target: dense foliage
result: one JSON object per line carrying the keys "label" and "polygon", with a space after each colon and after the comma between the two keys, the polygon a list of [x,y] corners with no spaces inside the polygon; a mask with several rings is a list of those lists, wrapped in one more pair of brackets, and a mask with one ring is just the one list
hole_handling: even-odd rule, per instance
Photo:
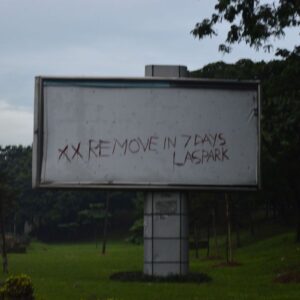
{"label": "dense foliage", "polygon": [[[215,6],[215,11],[210,18],[206,18],[200,22],[196,24],[192,32],[194,36],[200,39],[209,36],[211,37],[217,35],[216,24],[224,22],[230,24],[225,41],[225,43],[219,45],[219,50],[223,52],[231,52],[231,44],[243,42],[258,50],[262,47],[269,52],[273,47],[270,41],[271,38],[278,39],[284,36],[286,28],[297,27],[300,25],[300,0],[294,0],[265,1],[257,0],[218,0]],[[277,54],[284,56],[291,54],[285,49],[277,49]],[[296,46],[293,52],[299,54],[300,50],[300,46]]]}
{"label": "dense foliage", "polygon": [[33,284],[31,279],[28,275],[22,274],[18,275],[13,275],[8,277],[5,281],[3,285],[0,290],[0,298],[4,300],[14,300],[18,299],[27,300],[33,300],[34,298],[34,291]]}
{"label": "dense foliage", "polygon": [[[102,235],[102,230],[105,214],[105,202],[106,192],[102,191],[40,190],[32,189],[31,182],[31,167],[32,151],[31,147],[15,146],[8,146],[4,147],[0,147],[0,167],[1,171],[6,177],[7,187],[15,193],[10,192],[10,197],[4,196],[6,205],[6,231],[22,234],[25,230],[29,229],[33,235],[46,241],[59,240],[90,239]],[[111,197],[110,212],[113,217],[110,220],[110,228],[114,231],[123,232],[131,226],[132,219],[130,211],[135,193],[111,193]]]}

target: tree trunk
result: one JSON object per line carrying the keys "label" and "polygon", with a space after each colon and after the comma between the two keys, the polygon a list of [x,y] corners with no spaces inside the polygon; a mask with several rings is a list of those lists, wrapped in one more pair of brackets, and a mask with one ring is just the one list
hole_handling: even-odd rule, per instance
{"label": "tree trunk", "polygon": [[277,214],[278,210],[277,205],[277,200],[273,199],[272,202],[272,214],[273,222],[277,223]]}
{"label": "tree trunk", "polygon": [[14,237],[16,237],[17,233],[17,214],[14,214],[13,230]]}
{"label": "tree trunk", "polygon": [[231,234],[231,230],[230,213],[229,197],[228,193],[225,193],[226,207],[226,212],[227,230],[227,263],[231,263],[232,261],[232,247]]}
{"label": "tree trunk", "polygon": [[297,209],[296,214],[297,222],[296,227],[297,225],[296,232],[296,242],[300,243],[300,201],[299,194],[300,194],[298,189],[297,189],[295,194],[296,198],[295,200],[296,202],[296,211]]}
{"label": "tree trunk", "polygon": [[216,204],[215,204],[212,210],[212,227],[214,242],[215,254],[217,258],[219,255],[219,250],[217,237],[216,220]]}
{"label": "tree trunk", "polygon": [[8,263],[6,247],[5,231],[4,224],[4,208],[3,203],[1,198],[0,200],[0,222],[1,230],[2,248],[2,259],[3,269],[3,273],[6,274],[8,273]]}
{"label": "tree trunk", "polygon": [[235,222],[236,238],[236,244],[238,248],[241,247],[240,230],[240,207],[239,203],[240,199],[238,199],[238,203],[236,204],[235,215]]}
{"label": "tree trunk", "polygon": [[98,230],[97,229],[98,227],[97,220],[95,226],[94,231],[94,235],[96,248],[98,248]]}
{"label": "tree trunk", "polygon": [[254,223],[253,216],[254,208],[253,199],[251,199],[250,206],[250,210],[249,214],[250,220],[250,230],[251,236],[254,236],[255,234]]}
{"label": "tree trunk", "polygon": [[107,191],[106,194],[106,208],[104,221],[103,236],[102,251],[102,255],[105,255],[106,251],[107,235],[108,220],[109,216],[109,209],[110,195],[110,191]]}
{"label": "tree trunk", "polygon": [[199,257],[199,232],[198,223],[196,220],[194,223],[194,238],[195,254],[195,258],[198,259]]}
{"label": "tree trunk", "polygon": [[265,213],[265,217],[267,221],[269,218],[270,212],[269,214],[270,208],[270,201],[268,197],[270,196],[268,195],[266,195],[267,200],[266,198]]}
{"label": "tree trunk", "polygon": [[210,220],[208,221],[207,230],[207,257],[211,256],[210,255]]}

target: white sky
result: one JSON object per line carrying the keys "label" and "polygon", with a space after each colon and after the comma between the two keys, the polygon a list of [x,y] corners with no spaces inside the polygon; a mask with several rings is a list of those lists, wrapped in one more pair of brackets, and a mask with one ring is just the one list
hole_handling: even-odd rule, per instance
{"label": "white sky", "polygon": [[[249,58],[256,61],[274,59],[274,54],[259,53],[243,45],[235,46],[232,53],[225,56],[217,51],[218,44],[225,40],[226,25],[219,26],[218,31],[221,37],[197,41],[190,33],[196,23],[211,15],[216,1],[209,0],[48,0],[0,0],[0,145],[15,144],[27,145],[32,143],[34,77],[38,75],[107,76],[144,76],[144,65],[149,64],[174,64],[186,65],[190,71],[216,61],[235,62],[242,58]],[[298,31],[294,30],[288,33],[285,39],[274,45],[291,48],[299,41]]]}

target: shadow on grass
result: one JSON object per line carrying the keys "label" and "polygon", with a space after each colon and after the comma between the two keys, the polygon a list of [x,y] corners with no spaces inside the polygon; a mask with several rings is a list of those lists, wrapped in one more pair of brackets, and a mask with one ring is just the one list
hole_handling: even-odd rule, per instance
{"label": "shadow on grass", "polygon": [[214,265],[212,266],[216,268],[221,267],[237,267],[242,266],[242,263],[236,262],[237,261],[233,261],[231,262],[222,262]]}
{"label": "shadow on grass", "polygon": [[152,276],[143,274],[143,272],[138,272],[134,271],[132,272],[123,272],[115,273],[110,276],[110,279],[113,280],[125,282],[144,282],[167,283],[196,283],[198,284],[210,282],[213,279],[207,275],[203,273],[190,273],[187,275],[179,276],[181,275],[172,275],[165,277]]}

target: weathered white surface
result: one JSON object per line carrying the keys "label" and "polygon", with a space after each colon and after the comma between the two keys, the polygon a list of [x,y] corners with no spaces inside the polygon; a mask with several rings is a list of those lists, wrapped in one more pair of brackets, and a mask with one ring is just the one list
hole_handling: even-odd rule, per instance
{"label": "weathered white surface", "polygon": [[50,85],[44,87],[44,126],[43,155],[41,175],[41,184],[65,185],[96,184],[171,185],[187,185],[255,186],[258,182],[258,144],[257,95],[256,91],[237,90],[173,88],[106,88]]}
{"label": "weathered white surface", "polygon": [[187,194],[186,193],[174,192],[148,192],[145,200],[144,209],[144,273],[148,275],[162,276],[175,275],[187,275],[189,263],[188,234]]}

